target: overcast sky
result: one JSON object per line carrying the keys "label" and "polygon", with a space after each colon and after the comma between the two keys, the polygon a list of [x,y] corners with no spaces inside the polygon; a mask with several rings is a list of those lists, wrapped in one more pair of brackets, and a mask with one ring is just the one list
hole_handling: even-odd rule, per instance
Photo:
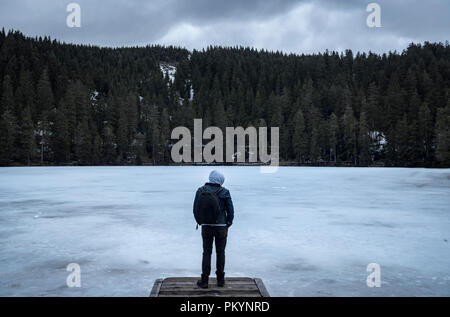
{"label": "overcast sky", "polygon": [[[300,54],[322,52],[326,49],[341,51],[348,49],[356,51],[371,51],[379,53],[396,50],[401,52],[411,42],[420,43],[427,41],[436,42],[450,40],[450,0],[386,0],[372,1],[350,0],[284,0],[149,0],[145,1],[131,0],[80,0],[76,1],[54,0],[0,0],[0,27],[18,30],[30,36],[40,36],[49,35],[53,38],[66,42],[107,46],[128,46],[154,44],[175,45],[193,49],[200,49],[210,45],[234,46],[241,45]],[[78,3],[81,8],[81,28],[69,28],[66,24],[66,6],[72,2]],[[366,23],[367,15],[366,8],[369,2],[377,2],[381,7],[381,28],[369,28]]]}

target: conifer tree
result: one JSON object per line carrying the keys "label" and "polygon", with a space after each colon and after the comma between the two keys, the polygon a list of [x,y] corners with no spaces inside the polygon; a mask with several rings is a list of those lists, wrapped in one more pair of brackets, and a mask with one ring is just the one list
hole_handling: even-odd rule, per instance
{"label": "conifer tree", "polygon": [[48,119],[49,112],[54,108],[54,98],[52,89],[47,70],[44,70],[38,82],[37,87],[37,111],[41,119],[46,118]]}
{"label": "conifer tree", "polygon": [[310,154],[309,156],[312,163],[317,163],[320,157],[319,138],[319,132],[318,127],[314,126],[313,125],[313,129],[311,133],[310,150]]}
{"label": "conifer tree", "polygon": [[152,118],[151,125],[151,153],[153,161],[154,164],[159,163],[162,159],[163,154],[160,143],[162,138],[161,135],[161,131],[159,121],[158,123],[159,117],[159,113],[156,107],[153,107],[151,117]]}
{"label": "conifer tree", "polygon": [[15,99],[17,103],[16,111],[20,116],[24,109],[28,107],[30,111],[36,107],[34,106],[35,100],[35,95],[33,83],[30,72],[22,70],[20,74],[20,82],[15,94]]}
{"label": "conifer tree", "polygon": [[170,129],[170,122],[168,113],[166,108],[163,108],[160,118],[160,138],[159,143],[161,154],[161,160],[164,162],[168,162],[168,161],[170,157],[169,151]]}
{"label": "conifer tree", "polygon": [[125,158],[128,152],[129,142],[128,124],[125,106],[122,102],[120,105],[118,122],[116,134],[117,140],[118,149],[120,157],[121,160]]}
{"label": "conifer tree", "polygon": [[76,132],[77,123],[76,98],[77,100],[76,90],[76,86],[74,83],[70,83],[67,88],[64,97],[61,102],[61,107],[65,110],[69,136],[71,153],[74,153],[75,131]]}
{"label": "conifer tree", "polygon": [[370,143],[371,141],[369,135],[369,129],[366,117],[366,113],[365,110],[360,113],[359,128],[358,142],[359,150],[359,162],[365,164],[369,163],[370,165],[371,158],[370,147]]}
{"label": "conifer tree", "polygon": [[416,145],[421,147],[416,150],[419,152],[418,158],[419,162],[419,166],[430,166],[433,159],[433,155],[434,145],[433,141],[434,135],[434,127],[433,118],[427,102],[422,102],[419,108],[418,119],[418,128],[419,141]]}
{"label": "conifer tree", "polygon": [[369,85],[366,104],[366,118],[369,130],[370,131],[377,131],[380,127],[382,122],[381,117],[383,113],[379,103],[380,98],[378,88],[374,81]]}
{"label": "conifer tree", "polygon": [[301,108],[299,108],[296,113],[294,117],[293,123],[294,129],[294,133],[292,137],[292,146],[296,160],[300,162],[304,162],[307,154],[307,142],[306,138],[304,117]]}
{"label": "conifer tree", "polygon": [[396,136],[396,146],[395,150],[396,150],[395,160],[394,162],[396,166],[409,166],[408,159],[407,159],[411,153],[410,141],[408,127],[408,122],[406,112],[402,117],[402,119],[397,122],[395,130]]}
{"label": "conifer tree", "polygon": [[138,121],[138,115],[137,98],[133,94],[129,94],[126,100],[126,106],[125,104],[126,114],[127,128],[128,144],[130,144],[136,133]]}
{"label": "conifer tree", "polygon": [[94,165],[99,165],[101,162],[102,153],[101,148],[101,138],[100,136],[96,131],[92,137],[91,136],[92,142],[91,152],[90,159],[90,163]]}
{"label": "conifer tree", "polygon": [[353,111],[350,105],[347,105],[345,111],[342,121],[343,130],[344,144],[345,151],[344,153],[347,160],[354,162],[356,161],[357,133],[357,123],[353,113]]}
{"label": "conifer tree", "polygon": [[79,164],[86,165],[91,164],[92,152],[92,144],[91,135],[88,124],[87,120],[82,120],[84,121],[79,122],[77,126],[77,130],[75,136],[75,153],[78,160]]}
{"label": "conifer tree", "polygon": [[103,135],[102,152],[101,150],[102,156],[102,162],[108,164],[113,164],[116,160],[116,146],[114,133],[113,128],[111,125],[108,124],[104,127],[103,131]]}
{"label": "conifer tree", "polygon": [[309,158],[313,163],[317,163],[321,156],[320,139],[321,119],[319,110],[313,105],[310,112],[310,116],[309,120],[311,125],[310,148],[309,149]]}
{"label": "conifer tree", "polygon": [[57,163],[64,163],[70,160],[70,141],[69,128],[68,121],[66,117],[66,109],[60,107],[56,112],[55,118],[55,122],[53,128],[53,144],[52,146],[54,154],[54,161]]}
{"label": "conifer tree", "polygon": [[0,165],[9,165],[10,162],[13,156],[13,152],[14,148],[13,147],[17,131],[17,125],[16,120],[13,114],[10,110],[6,110],[3,114],[0,119],[0,146],[1,150],[0,159]]}
{"label": "conifer tree", "polygon": [[437,108],[437,117],[435,130],[436,138],[436,155],[437,159],[441,166],[446,167],[450,167],[450,99],[445,108]]}
{"label": "conifer tree", "polygon": [[334,160],[336,163],[338,154],[337,149],[338,143],[339,123],[338,119],[334,112],[333,112],[330,117],[328,122],[329,132],[330,140],[329,138],[330,148],[330,160]]}
{"label": "conifer tree", "polygon": [[3,114],[8,111],[12,114],[15,110],[15,101],[11,79],[9,75],[6,75],[3,80],[2,95],[1,94],[0,107],[0,114]]}
{"label": "conifer tree", "polygon": [[41,120],[39,120],[37,126],[37,130],[39,149],[39,158],[41,165],[51,160],[51,149],[50,145],[51,141],[51,137],[50,122],[48,118],[48,114],[41,114]]}
{"label": "conifer tree", "polygon": [[29,166],[35,158],[36,145],[35,136],[35,130],[32,118],[30,107],[26,106],[23,110],[21,116],[21,123],[20,127],[21,131],[20,140],[20,145],[22,152],[22,156],[21,160]]}

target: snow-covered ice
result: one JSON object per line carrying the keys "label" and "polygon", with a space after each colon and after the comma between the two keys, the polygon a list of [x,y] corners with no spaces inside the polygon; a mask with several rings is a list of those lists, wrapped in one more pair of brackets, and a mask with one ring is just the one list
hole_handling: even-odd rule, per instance
{"label": "snow-covered ice", "polygon": [[[450,170],[423,169],[351,168],[313,168],[281,167],[276,174],[261,174],[259,167],[221,167],[232,195],[236,211],[235,223],[230,229],[227,250],[226,272],[228,276],[250,276],[262,278],[272,296],[450,296]],[[206,179],[211,167],[43,167],[39,168],[0,168],[0,296],[148,296],[155,278],[174,276],[196,276],[200,274],[201,250],[200,231],[196,231],[192,211],[192,202],[195,191]],[[381,267],[381,288],[369,288],[366,284],[368,263],[378,263]],[[78,263],[81,267],[81,288],[67,288],[68,263]]]}

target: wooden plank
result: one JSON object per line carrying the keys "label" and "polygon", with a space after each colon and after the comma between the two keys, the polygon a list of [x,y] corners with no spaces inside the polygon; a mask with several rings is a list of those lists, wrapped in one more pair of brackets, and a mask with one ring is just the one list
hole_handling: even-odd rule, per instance
{"label": "wooden plank", "polygon": [[270,296],[261,279],[243,278],[239,277],[235,278],[225,278],[225,287],[218,287],[216,284],[216,278],[209,278],[209,285],[208,289],[199,288],[196,283],[199,278],[193,277],[186,278],[180,277],[173,278],[161,279],[156,280],[150,295],[152,297],[180,297],[218,297],[222,296],[233,297],[268,297]]}
{"label": "wooden plank", "polygon": [[[191,287],[198,288],[197,283],[165,283],[163,282],[161,286],[166,288],[169,287]],[[223,287],[233,287],[237,288],[244,287],[251,287],[258,288],[258,286],[255,282],[251,283],[228,283],[228,281],[225,281],[225,286]],[[211,287],[218,287],[216,283],[209,283],[208,286]]]}
{"label": "wooden plank", "polygon": [[234,294],[251,293],[260,294],[259,290],[220,290],[198,289],[192,289],[190,290],[160,290],[159,293],[159,297],[163,294],[187,294],[185,295],[194,294],[203,294],[207,295],[210,294],[214,295],[227,294]]}
{"label": "wooden plank", "polygon": [[[238,280],[246,281],[253,280],[252,278],[246,277],[234,277],[226,276],[225,278],[229,280],[240,281]],[[168,280],[177,279],[183,280],[187,279],[191,280],[196,280],[200,277],[188,277],[186,278],[168,278]],[[215,279],[217,278],[215,276],[211,276],[208,278],[216,280]]]}
{"label": "wooden plank", "polygon": [[[193,278],[191,279],[176,279],[164,280],[165,283],[172,283],[187,282],[194,283],[201,278]],[[253,283],[254,281],[254,280],[250,278],[248,279],[238,279],[226,278],[226,282],[227,281],[235,283]],[[209,282],[210,281],[216,282],[218,280],[215,278],[209,278]]]}
{"label": "wooden plank", "polygon": [[150,294],[150,297],[157,297],[159,296],[159,292],[163,282],[163,279],[157,279],[154,284],[154,285]]}
{"label": "wooden plank", "polygon": [[207,297],[228,296],[233,295],[237,296],[238,295],[242,296],[250,294],[261,297],[260,291],[256,290],[251,291],[249,290],[223,290],[217,291],[205,289],[199,289],[197,290],[177,290],[173,291],[165,290],[161,290],[159,293],[159,297],[174,295],[183,295],[187,297],[194,295],[201,295]]}
{"label": "wooden plank", "polygon": [[[256,291],[260,292],[260,291],[256,285],[251,285],[253,286],[245,286],[237,288],[238,287],[230,287],[232,286],[224,287],[216,287],[218,286],[213,287],[209,287],[207,290],[219,292],[232,291]],[[168,287],[163,285],[160,289],[160,292],[165,291],[193,291],[199,289],[196,287],[191,287],[193,286],[185,287],[187,286],[181,287],[171,287],[173,286]]]}
{"label": "wooden plank", "polygon": [[[196,282],[198,281],[193,281],[191,282],[163,282],[163,285],[166,286],[196,286]],[[243,282],[239,281],[235,282],[226,280],[225,283],[225,285],[235,286],[238,287],[242,285],[244,286],[247,285],[256,285],[254,281],[248,282],[247,281]],[[217,284],[216,281],[212,281],[210,280],[208,284],[208,285],[213,286]]]}
{"label": "wooden plank", "polygon": [[[164,279],[164,283],[186,282],[195,282],[200,279],[199,278],[199,277],[179,277],[175,278],[168,278]],[[226,277],[226,281],[231,282],[246,282],[253,283],[255,279],[250,278],[232,277]],[[208,280],[215,282],[216,282],[216,278],[212,277]]]}
{"label": "wooden plank", "polygon": [[[200,297],[221,297],[219,296],[206,296],[201,294],[185,295],[179,295],[173,294],[175,295],[164,295],[160,297],[191,297],[195,298]],[[234,294],[226,295],[226,297],[231,297],[235,298],[244,297],[260,297],[262,296],[258,293],[255,293],[251,294]]]}
{"label": "wooden plank", "polygon": [[260,278],[255,278],[254,281],[257,286],[262,297],[270,297],[270,296],[263,282]]}
{"label": "wooden plank", "polygon": [[224,288],[226,287],[221,288],[217,287],[213,288],[209,288],[205,289],[197,287],[193,287],[173,288],[165,288],[161,287],[159,290],[159,293],[164,292],[188,292],[186,291],[193,292],[220,292],[224,293],[235,292],[241,292],[245,291],[254,292],[260,292],[258,288],[257,287],[235,288]]}

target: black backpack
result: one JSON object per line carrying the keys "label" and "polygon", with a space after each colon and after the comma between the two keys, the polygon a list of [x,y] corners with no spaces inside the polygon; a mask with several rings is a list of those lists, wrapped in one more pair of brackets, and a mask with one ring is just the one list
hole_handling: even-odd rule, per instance
{"label": "black backpack", "polygon": [[194,215],[195,219],[199,225],[208,224],[217,224],[220,216],[221,211],[220,207],[218,194],[223,188],[221,187],[215,192],[208,191],[205,187],[201,187],[194,210]]}

